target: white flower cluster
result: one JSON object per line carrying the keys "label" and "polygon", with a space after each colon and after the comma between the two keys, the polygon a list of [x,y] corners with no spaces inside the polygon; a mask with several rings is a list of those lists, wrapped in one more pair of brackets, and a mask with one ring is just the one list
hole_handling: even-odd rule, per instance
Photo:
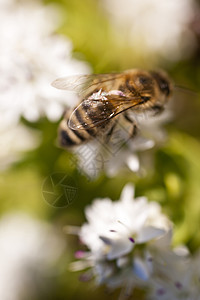
{"label": "white flower cluster", "polygon": [[72,58],[72,43],[65,37],[60,36],[54,33],[58,26],[58,12],[56,7],[43,5],[38,1],[23,1],[19,2],[13,1],[12,6],[10,2],[1,8],[0,15],[0,23],[1,21],[0,32],[1,37],[0,46],[0,69],[1,73],[0,86],[1,94],[0,109],[3,114],[4,121],[12,122],[18,121],[21,115],[31,121],[37,120],[41,115],[45,115],[52,120],[57,120],[63,112],[63,105],[67,103],[66,101],[75,101],[71,93],[69,94],[56,91],[50,84],[54,79],[63,74],[71,75],[88,72],[88,68],[85,63],[80,62]]}
{"label": "white flower cluster", "polygon": [[[1,75],[0,80],[0,112],[1,116],[0,123],[0,136],[7,136],[6,141],[2,140],[2,144],[7,143],[6,147],[10,149],[9,155],[5,156],[5,151],[0,151],[0,158],[4,163],[1,169],[7,165],[5,162],[14,161],[17,159],[19,150],[26,150],[38,144],[38,136],[31,131],[19,124],[20,119],[22,116],[30,121],[37,121],[41,116],[45,116],[53,121],[58,120],[63,112],[65,106],[71,102],[76,102],[76,96],[69,92],[64,93],[57,91],[51,86],[51,82],[60,75],[70,75],[84,73],[88,73],[89,69],[86,63],[78,61],[72,57],[72,45],[70,40],[55,33],[58,26],[59,15],[57,7],[42,5],[40,1],[10,0],[2,0],[0,4],[0,71]],[[26,131],[26,140],[23,134],[16,134],[16,139],[9,138],[16,132],[20,132],[21,130]]]}
{"label": "white flower cluster", "polygon": [[190,27],[190,24],[195,14],[195,2],[192,0],[170,0],[166,1],[152,0],[104,0],[103,3],[106,10],[109,14],[110,18],[116,29],[126,37],[129,42],[131,42],[137,52],[137,48],[143,55],[148,54],[148,56],[152,53],[157,56],[161,55],[169,60],[178,60],[183,57],[190,55],[196,45],[195,37]]}
{"label": "white flower cluster", "polygon": [[[91,206],[87,207],[85,212],[87,221],[77,232],[82,243],[89,249],[85,251],[80,250],[75,254],[79,260],[71,264],[71,269],[75,271],[89,268],[89,271],[83,274],[83,280],[95,277],[97,285],[104,284],[111,290],[119,287],[123,289],[123,294],[127,296],[131,294],[134,288],[138,288],[147,291],[147,299],[199,299],[194,297],[200,293],[199,272],[198,266],[200,262],[197,257],[198,264],[190,260],[187,248],[181,247],[173,249],[171,245],[172,231],[172,224],[165,215],[161,214],[161,209],[158,203],[150,202],[144,197],[134,198],[134,191],[132,186],[128,184],[123,190],[120,200],[113,202],[108,198],[95,200]],[[73,228],[68,227],[69,232],[73,232]]]}
{"label": "white flower cluster", "polygon": [[17,300],[34,298],[38,299],[37,290],[47,283],[51,276],[57,275],[60,271],[58,265],[59,260],[65,249],[65,242],[55,229],[50,225],[44,222],[38,221],[23,213],[12,213],[1,218],[0,225],[0,279],[0,299],[13,300]]}

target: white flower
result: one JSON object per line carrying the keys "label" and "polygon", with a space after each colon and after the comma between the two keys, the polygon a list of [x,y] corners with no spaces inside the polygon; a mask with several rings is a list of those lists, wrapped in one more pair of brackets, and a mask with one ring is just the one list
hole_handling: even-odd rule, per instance
{"label": "white flower", "polygon": [[72,264],[71,269],[76,270],[91,267],[98,283],[105,283],[108,287],[113,288],[126,285],[133,288],[134,285],[141,286],[147,286],[155,264],[157,254],[164,249],[169,249],[171,241],[171,233],[172,227],[167,217],[162,214],[159,205],[154,202],[148,202],[145,197],[139,197],[134,199],[134,191],[132,185],[126,185],[123,191],[119,201],[112,202],[109,198],[101,199],[96,199],[91,206],[87,207],[85,211],[87,223],[82,226],[78,234],[82,243],[87,246],[90,252],[79,252],[77,257],[83,260]]}
{"label": "white flower", "polygon": [[159,205],[155,202],[148,203],[147,199],[144,197],[134,198],[133,188],[128,184],[123,191],[119,201],[113,202],[109,199],[99,199],[95,200],[92,206],[86,208],[85,212],[88,223],[82,226],[80,234],[80,238],[97,258],[105,256],[109,259],[117,258],[132,251],[137,244],[142,244],[159,237],[165,234],[170,227],[168,219],[162,214],[161,214]]}
{"label": "white flower", "polygon": [[79,260],[71,264],[71,270],[75,271],[79,270],[88,269],[80,278],[85,281],[95,278],[97,285],[105,284],[111,290],[121,287],[122,289],[120,297],[125,298],[131,294],[134,288],[141,290],[145,293],[146,297],[143,299],[158,300],[195,300],[199,298],[200,290],[200,256],[198,252],[193,258],[189,253],[188,249],[184,246],[180,246],[173,249],[171,244],[172,234],[172,225],[168,219],[160,212],[160,207],[157,203],[153,202],[148,203],[146,197],[139,197],[134,199],[134,191],[131,185],[127,184],[123,190],[119,201],[112,202],[109,198],[103,199],[96,199],[91,206],[87,207],[85,212],[87,221],[81,228],[69,227],[67,231],[80,237],[81,243],[87,247],[87,251],[79,250],[75,256]]}
{"label": "white flower", "polygon": [[71,42],[67,38],[55,34],[55,31],[58,26],[58,12],[56,7],[41,5],[39,1],[23,1],[18,3],[17,1],[9,1],[9,3],[2,5],[0,12],[0,71],[1,73],[0,86],[1,95],[0,106],[1,117],[5,124],[16,124],[21,116],[31,121],[36,121],[39,117],[44,115],[52,120],[56,120],[62,115],[64,106],[66,106],[68,100],[72,102],[76,101],[76,97],[71,93],[58,92],[51,86],[51,82],[60,75],[69,75],[89,72],[86,64],[73,59],[71,54],[72,48]]}
{"label": "white flower", "polygon": [[154,275],[151,279],[151,289],[147,299],[156,300],[161,300],[159,299],[168,300],[177,300],[181,299],[186,300],[194,300],[199,298],[200,291],[199,274],[199,269],[200,261],[199,256],[195,257],[189,256],[187,250],[186,252],[184,246],[184,253],[182,253],[183,246],[181,248],[181,252],[176,249],[172,252],[166,252],[166,250],[160,252],[161,256],[157,258],[157,269]]}
{"label": "white flower", "polygon": [[[135,52],[138,52],[142,58],[144,54],[149,56],[152,52],[155,57],[159,58],[159,54],[169,60],[176,60],[188,55],[193,51],[196,41],[193,33],[190,28],[190,24],[195,12],[195,4],[193,0],[170,0],[166,1],[154,0],[104,0],[103,3],[105,8],[109,14],[109,17],[118,31],[122,34],[122,40],[124,36],[128,41],[132,43]],[[126,41],[119,40],[121,43]]]}
{"label": "white flower", "polygon": [[71,75],[79,73],[87,73],[89,69],[85,63],[78,61],[72,57],[72,44],[66,37],[55,34],[57,28],[59,23],[59,12],[56,6],[43,6],[40,1],[8,0],[2,0],[0,4],[0,71],[1,75],[0,80],[0,91],[1,95],[0,102],[1,127],[0,131],[1,137],[0,159],[2,160],[0,168],[4,168],[21,157],[21,152],[37,146],[39,141],[34,131],[30,130],[19,124],[20,119],[22,116],[30,121],[37,121],[40,117],[45,116],[53,121],[58,120],[68,104],[77,102],[77,98],[74,94],[55,90],[50,84],[54,79],[63,74]]}
{"label": "white flower", "polygon": [[3,122],[0,121],[0,170],[6,169],[8,167],[13,163],[21,158],[24,152],[34,148],[37,147],[40,141],[40,136],[38,132],[34,130],[28,128],[18,123],[15,127],[11,126],[5,126],[5,129]]}
{"label": "white flower", "polygon": [[[43,222],[36,221],[27,215],[20,213],[14,213],[9,215],[5,215],[0,222],[0,279],[0,299],[13,300],[19,300],[24,299],[37,298],[37,291],[38,289],[37,282],[40,282],[40,289],[42,284],[42,279],[48,280],[49,276],[54,276],[57,271],[55,265],[65,248],[65,242],[51,226]],[[37,281],[33,279],[37,277]]]}
{"label": "white flower", "polygon": [[123,125],[120,130],[122,131],[122,136],[121,141],[126,141],[126,145],[120,144],[120,138],[118,143],[114,143],[111,152],[110,159],[104,159],[105,163],[105,168],[106,172],[109,176],[113,176],[117,174],[120,169],[127,167],[133,172],[139,173],[140,175],[144,175],[150,164],[151,167],[152,162],[152,158],[150,155],[143,164],[143,159],[145,156],[145,150],[153,149],[155,145],[161,145],[166,139],[166,134],[164,129],[162,125],[170,120],[172,116],[170,111],[167,106],[164,112],[160,115],[154,115],[146,113],[139,115],[134,115],[133,119],[137,121],[138,127],[138,133],[134,138],[130,138],[129,135],[131,130],[131,126],[127,127]]}
{"label": "white flower", "polygon": [[123,117],[120,116],[118,124],[110,137],[109,141],[105,143],[105,137],[98,137],[84,145],[79,146],[73,151],[78,160],[74,159],[73,163],[78,165],[79,170],[88,176],[89,180],[98,176],[100,172],[105,171],[108,176],[115,176],[120,171],[127,168],[133,172],[139,173],[140,175],[144,175],[149,167],[151,168],[152,162],[150,154],[143,164],[146,150],[154,148],[153,146],[162,144],[166,139],[166,134],[162,126],[162,125],[170,120],[172,115],[170,109],[166,105],[165,111],[161,114],[156,116],[151,113],[139,114],[133,114],[133,118],[136,122],[138,126],[138,134],[134,137],[130,137],[130,134],[132,125],[123,124]]}
{"label": "white flower", "polygon": [[193,257],[190,262],[190,266],[188,269],[188,270],[185,275],[186,279],[187,286],[190,292],[189,294],[192,295],[193,299],[197,299],[199,297],[200,293],[200,251],[198,250],[196,254]]}

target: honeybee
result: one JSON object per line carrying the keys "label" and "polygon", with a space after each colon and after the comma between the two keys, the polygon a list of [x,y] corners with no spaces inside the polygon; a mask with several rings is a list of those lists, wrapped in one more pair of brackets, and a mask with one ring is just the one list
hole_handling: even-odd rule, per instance
{"label": "honeybee", "polygon": [[149,111],[155,112],[155,114],[160,113],[164,110],[165,105],[172,96],[173,89],[173,85],[167,74],[163,71],[148,71],[136,69],[132,69],[119,73],[103,74],[85,75],[59,78],[51,84],[58,89],[71,90],[77,92],[81,99],[80,103],[71,111],[66,112],[63,119],[60,124],[58,132],[60,145],[67,148],[79,145],[88,141],[95,137],[101,136],[110,137],[120,117],[124,118],[126,122],[131,123],[131,129],[130,136],[134,137],[137,132],[138,125],[134,119],[130,115],[131,110],[136,114],[140,114]]}

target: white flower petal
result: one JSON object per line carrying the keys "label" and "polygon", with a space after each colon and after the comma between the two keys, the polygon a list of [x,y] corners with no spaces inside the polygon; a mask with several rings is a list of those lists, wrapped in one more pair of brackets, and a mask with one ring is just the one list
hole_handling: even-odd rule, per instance
{"label": "white flower petal", "polygon": [[135,194],[133,185],[130,183],[128,184],[126,184],[122,191],[121,195],[120,196],[120,201],[124,202],[125,203],[129,204],[130,201],[133,201],[134,195]]}
{"label": "white flower petal", "polygon": [[177,255],[185,257],[189,255],[189,249],[184,245],[180,245],[176,247],[175,246],[174,251]]}
{"label": "white flower petal", "polygon": [[147,281],[149,278],[149,274],[147,266],[140,258],[135,258],[133,264],[133,271],[136,276],[141,279],[145,281]]}
{"label": "white flower petal", "polygon": [[140,163],[137,155],[131,154],[133,155],[130,155],[127,159],[127,164],[130,170],[134,172],[138,172],[140,167]]}
{"label": "white flower petal", "polygon": [[80,271],[92,266],[93,266],[93,263],[89,261],[86,260],[86,261],[81,260],[81,261],[72,262],[69,267],[69,270],[74,271]]}
{"label": "white flower petal", "polygon": [[97,263],[95,266],[94,270],[97,275],[97,284],[101,284],[102,283],[113,274],[113,267],[108,265],[104,263]]}
{"label": "white flower petal", "polygon": [[130,252],[134,247],[134,243],[132,242],[127,238],[128,239],[124,238],[122,239],[118,239],[112,240],[112,244],[111,244],[109,252],[107,254],[107,258],[110,260],[112,260],[122,256]]}
{"label": "white flower petal", "polygon": [[149,227],[143,227],[140,231],[137,237],[137,243],[144,243],[159,237],[163,235],[164,235],[165,231],[166,230],[162,229],[156,228],[152,226],[147,226]]}
{"label": "white flower petal", "polygon": [[128,266],[129,260],[125,255],[124,257],[122,257],[118,258],[116,263],[117,267],[121,268],[125,268],[123,267]]}
{"label": "white flower petal", "polygon": [[166,232],[166,234],[165,234],[156,240],[155,239],[154,244],[156,247],[164,249],[169,247],[171,244],[173,231],[172,230],[171,224],[169,224],[169,228]]}

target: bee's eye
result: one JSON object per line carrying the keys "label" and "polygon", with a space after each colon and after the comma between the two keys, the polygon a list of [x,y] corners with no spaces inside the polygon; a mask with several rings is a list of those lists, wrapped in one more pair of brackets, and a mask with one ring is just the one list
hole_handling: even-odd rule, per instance
{"label": "bee's eye", "polygon": [[169,83],[162,75],[156,72],[151,72],[153,76],[156,80],[161,91],[167,96],[170,94],[170,90]]}
{"label": "bee's eye", "polygon": [[151,83],[151,79],[145,76],[140,76],[139,79],[140,84],[144,85],[149,84]]}
{"label": "bee's eye", "polygon": [[168,96],[170,92],[169,87],[169,86],[168,82],[163,79],[160,79],[158,82],[160,88],[162,92]]}

